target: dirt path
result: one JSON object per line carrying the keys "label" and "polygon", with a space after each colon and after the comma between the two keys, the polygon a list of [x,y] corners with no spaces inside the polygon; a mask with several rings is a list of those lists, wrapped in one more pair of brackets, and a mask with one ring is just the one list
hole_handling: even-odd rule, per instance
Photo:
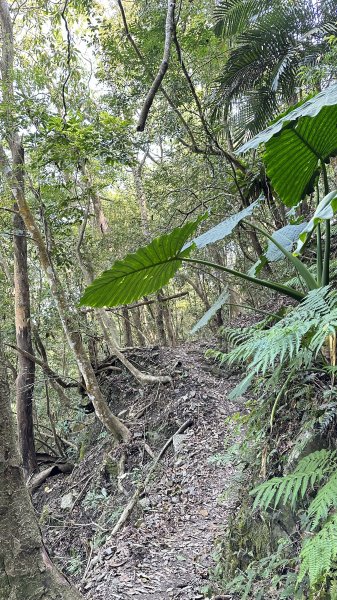
{"label": "dirt path", "polygon": [[[88,599],[103,600],[125,600],[133,597],[145,600],[164,600],[168,599],[195,600],[203,598],[208,584],[208,570],[212,565],[216,539],[222,536],[226,523],[229,505],[218,500],[233,473],[230,465],[220,467],[210,463],[208,459],[223,450],[224,439],[229,433],[224,419],[238,409],[228,399],[228,392],[235,382],[213,375],[208,364],[203,357],[203,349],[187,345],[174,351],[174,360],[181,365],[181,377],[174,390],[175,399],[170,410],[179,412],[179,421],[192,416],[194,423],[175,443],[165,455],[148,490],[148,494],[141,500],[142,510],[137,509],[132,519],[132,523],[125,526],[115,539],[108,540],[91,561],[89,570],[81,586]],[[172,360],[172,352],[167,351],[167,361]]]}

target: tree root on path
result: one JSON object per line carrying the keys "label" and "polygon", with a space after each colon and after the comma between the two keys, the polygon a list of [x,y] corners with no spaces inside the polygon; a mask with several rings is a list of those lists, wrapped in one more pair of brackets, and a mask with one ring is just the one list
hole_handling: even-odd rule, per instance
{"label": "tree root on path", "polygon": [[111,537],[116,535],[130,516],[141,494],[146,488],[150,481],[151,477],[159,462],[173,441],[175,435],[181,434],[188,428],[193,425],[193,420],[190,418],[169,438],[160,451],[154,460],[144,481],[139,484],[127,505],[125,507],[119,519],[113,529],[111,533]]}

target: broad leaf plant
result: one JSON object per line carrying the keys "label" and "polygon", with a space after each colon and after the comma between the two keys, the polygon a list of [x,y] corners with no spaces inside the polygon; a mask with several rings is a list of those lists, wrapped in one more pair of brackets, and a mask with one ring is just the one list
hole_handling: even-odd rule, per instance
{"label": "broad leaf plant", "polygon": [[[316,211],[309,222],[298,225],[287,225],[272,235],[250,220],[250,225],[268,240],[268,248],[260,263],[260,267],[267,262],[285,257],[294,268],[301,282],[301,290],[281,282],[257,277],[258,266],[247,273],[192,256],[193,252],[228,236],[239,223],[250,218],[259,205],[258,201],[236,214],[231,216],[201,235],[193,238],[200,223],[206,215],[155,239],[149,244],[128,255],[122,261],[116,261],[110,269],[102,273],[85,291],[80,304],[96,307],[110,307],[132,302],[163,287],[185,262],[200,265],[220,270],[239,278],[270,289],[299,301],[310,291],[329,284],[330,250],[331,239],[330,222],[337,210],[337,190],[329,191],[326,165],[331,157],[337,154],[337,84],[326,89],[285,115],[238,150],[242,154],[256,148],[261,144],[265,145],[264,160],[268,176],[281,201],[289,207],[296,207],[307,195],[319,190],[319,177],[323,180],[324,198],[318,201]],[[316,274],[312,272],[301,258],[301,253],[315,232],[317,240],[317,255]],[[297,241],[297,249],[293,250]]]}

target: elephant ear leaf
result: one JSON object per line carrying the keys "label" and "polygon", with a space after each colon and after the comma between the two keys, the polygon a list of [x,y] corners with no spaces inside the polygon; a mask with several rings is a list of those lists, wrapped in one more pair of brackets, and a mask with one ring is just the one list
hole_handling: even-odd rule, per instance
{"label": "elephant ear leaf", "polygon": [[318,205],[312,218],[300,234],[299,239],[296,250],[294,254],[298,255],[301,251],[310,237],[310,236],[318,224],[333,218],[337,211],[337,189],[328,194],[322,199]]}
{"label": "elephant ear leaf", "polygon": [[193,242],[198,249],[201,249],[209,244],[214,243],[218,241],[231,234],[234,228],[244,219],[252,215],[253,211],[257,206],[260,199],[258,199],[250,205],[239,212],[232,215],[221,222],[204,233],[197,237],[193,239]]}
{"label": "elephant ear leaf", "polygon": [[115,262],[111,269],[104,272],[87,287],[79,304],[95,307],[111,307],[129,303],[158,290],[167,284],[181,266],[183,259],[188,257],[193,248],[202,248],[221,239],[230,234],[236,225],[243,219],[251,215],[258,202],[258,200],[251,205],[226,219],[200,236],[188,241],[196,231],[201,221],[205,219],[207,215],[200,216],[196,221],[190,222],[181,227],[176,228],[171,232],[155,239],[148,245],[139,249],[135,253],[127,255],[123,260]]}
{"label": "elephant ear leaf", "polygon": [[264,142],[266,151],[264,157],[268,176],[281,199],[287,206],[294,206],[308,194],[314,190],[314,183],[320,171],[321,163],[328,162],[329,158],[337,154],[337,84],[334,84],[288,113],[258,135],[238,149],[238,154],[254,148]]}
{"label": "elephant ear leaf", "polygon": [[200,223],[205,217],[204,216],[175,229],[171,232],[154,239],[150,244],[139,249],[135,253],[127,255],[123,260],[116,261],[110,269],[104,272],[87,287],[80,301],[80,305],[96,307],[111,307],[129,303],[158,290],[169,282],[181,266],[183,258],[188,257],[195,244],[191,244],[183,249],[184,244],[196,231]]}
{"label": "elephant ear leaf", "polygon": [[195,324],[189,334],[194,334],[202,328],[206,326],[212,317],[214,317],[217,312],[222,306],[222,305],[226,303],[229,297],[229,292],[225,288],[221,294],[214,303],[197,323]]}
{"label": "elephant ear leaf", "polygon": [[[308,224],[306,221],[299,224],[289,224],[281,228],[273,233],[272,238],[280,244],[286,251],[291,252],[295,244],[300,238],[301,233],[305,230]],[[284,252],[270,240],[268,240],[268,245],[266,250],[257,262],[252,266],[248,272],[248,274],[254,277],[258,275],[268,262],[274,262],[285,259]]]}
{"label": "elephant ear leaf", "polygon": [[[309,223],[303,222],[299,224],[289,224],[274,232],[272,236],[275,240],[279,242],[284,248],[290,252],[293,248],[295,244],[298,240],[300,235]],[[285,258],[284,255],[274,243],[269,240],[268,243],[267,251],[265,252],[265,256],[268,261],[272,262],[281,260]]]}

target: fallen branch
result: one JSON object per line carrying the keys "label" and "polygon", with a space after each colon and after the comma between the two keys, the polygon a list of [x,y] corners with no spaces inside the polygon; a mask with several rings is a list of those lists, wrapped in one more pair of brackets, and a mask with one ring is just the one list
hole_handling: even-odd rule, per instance
{"label": "fallen branch", "polygon": [[[128,309],[133,309],[138,308],[143,306],[147,306],[158,302],[158,299],[154,299],[152,300],[148,300],[128,305],[127,306]],[[189,293],[188,291],[184,291],[169,296],[163,297],[162,297],[160,301],[162,302],[166,302],[174,299],[183,297],[190,294]]]}
{"label": "fallen branch", "polygon": [[[143,306],[147,306],[158,303],[158,299],[153,299],[149,300],[145,300],[140,302],[126,305],[126,308],[129,310],[135,309]],[[189,291],[184,291],[172,295],[161,298],[160,302],[165,302],[169,301],[189,295]],[[92,308],[81,308],[81,312],[87,314],[96,310]],[[105,311],[110,312],[118,312],[119,308],[105,308]]]}
{"label": "fallen branch", "polygon": [[169,62],[171,43],[174,27],[175,0],[168,0],[168,4],[165,29],[165,40],[163,58],[157,74],[149,91],[143,105],[139,118],[137,126],[137,131],[141,132],[144,131],[145,126],[151,106],[164,78],[169,66]]}
{"label": "fallen branch", "polygon": [[162,448],[153,462],[144,481],[139,484],[133,495],[128,503],[124,509],[119,519],[114,527],[112,531],[111,536],[115,536],[127,520],[132,512],[141,494],[146,488],[150,481],[151,477],[159,462],[169,447],[173,442],[174,436],[182,433],[193,424],[193,419],[188,419],[167,441]]}

